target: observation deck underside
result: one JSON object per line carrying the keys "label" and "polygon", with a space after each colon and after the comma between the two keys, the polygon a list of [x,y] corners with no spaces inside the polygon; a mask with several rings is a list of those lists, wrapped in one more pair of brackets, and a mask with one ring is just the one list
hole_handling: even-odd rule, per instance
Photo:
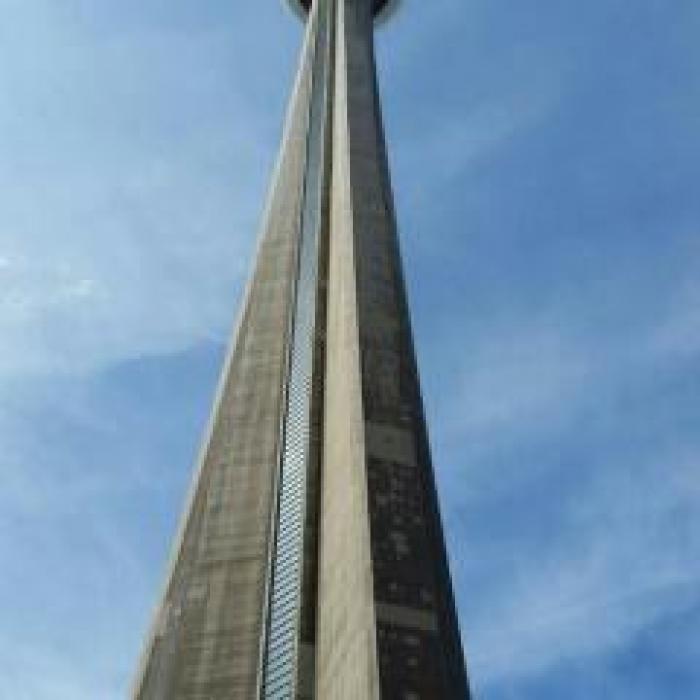
{"label": "observation deck underside", "polygon": [[[378,20],[385,19],[395,12],[402,0],[374,0],[374,12],[375,16]],[[312,4],[312,0],[286,0],[294,12],[301,17],[306,16]]]}

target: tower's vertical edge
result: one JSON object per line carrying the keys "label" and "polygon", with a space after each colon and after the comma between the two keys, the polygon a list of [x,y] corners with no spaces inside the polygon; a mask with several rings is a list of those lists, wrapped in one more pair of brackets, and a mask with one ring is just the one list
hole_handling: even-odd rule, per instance
{"label": "tower's vertical edge", "polygon": [[317,698],[325,700],[368,700],[396,698],[467,700],[469,694],[428,445],[402,271],[376,79],[371,0],[338,0],[331,223],[328,295],[327,360],[320,553],[318,667]]}
{"label": "tower's vertical edge", "polygon": [[317,672],[317,698],[379,700],[380,696],[374,608],[367,483],[365,465],[360,346],[355,260],[353,199],[348,127],[348,59],[344,40],[345,9],[342,2],[337,4],[332,157],[331,210],[328,271],[324,440],[322,469],[318,605]]}
{"label": "tower's vertical edge", "polygon": [[306,166],[308,121],[314,41],[313,26],[309,24],[284,132],[282,146],[266,208],[253,275],[249,283],[242,313],[223,369],[216,400],[187,507],[182,520],[163,596],[142,658],[132,697],[138,700],[250,700],[259,694],[262,670],[260,664],[264,633],[281,448],[281,423],[283,419],[289,361],[290,328],[296,283],[303,187]]}

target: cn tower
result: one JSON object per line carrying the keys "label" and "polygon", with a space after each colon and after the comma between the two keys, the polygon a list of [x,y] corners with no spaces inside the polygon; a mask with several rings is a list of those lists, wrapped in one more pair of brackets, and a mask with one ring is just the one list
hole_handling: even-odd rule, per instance
{"label": "cn tower", "polygon": [[277,162],[264,211],[256,257],[224,366],[161,596],[133,686],[133,700],[464,700],[470,697],[420,389],[401,260],[375,64],[374,30],[397,10],[398,3],[385,0],[289,0],[306,28]]}

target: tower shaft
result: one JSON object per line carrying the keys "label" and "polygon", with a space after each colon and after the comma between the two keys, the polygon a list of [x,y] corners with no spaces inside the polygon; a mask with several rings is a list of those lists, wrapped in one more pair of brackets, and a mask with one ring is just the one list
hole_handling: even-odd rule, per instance
{"label": "tower shaft", "polygon": [[133,694],[134,700],[437,700],[468,700],[469,693],[438,507],[406,299],[375,70],[373,0],[315,0],[309,12],[301,58],[262,227],[254,270],[224,368],[188,505],[184,514],[161,602],[143,657]]}

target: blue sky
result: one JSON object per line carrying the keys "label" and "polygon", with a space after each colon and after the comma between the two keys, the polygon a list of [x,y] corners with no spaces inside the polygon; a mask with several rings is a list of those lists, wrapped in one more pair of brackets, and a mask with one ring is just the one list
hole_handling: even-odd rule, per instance
{"label": "blue sky", "polygon": [[[694,0],[540,0],[530,3],[501,0],[410,0],[379,38],[384,107],[416,339],[472,684],[481,700],[700,698],[700,214],[700,5]],[[300,42],[300,27],[276,1],[168,0],[0,0],[0,570],[0,697],[16,700],[115,700],[124,696],[162,579],[166,558],[250,258]]]}

